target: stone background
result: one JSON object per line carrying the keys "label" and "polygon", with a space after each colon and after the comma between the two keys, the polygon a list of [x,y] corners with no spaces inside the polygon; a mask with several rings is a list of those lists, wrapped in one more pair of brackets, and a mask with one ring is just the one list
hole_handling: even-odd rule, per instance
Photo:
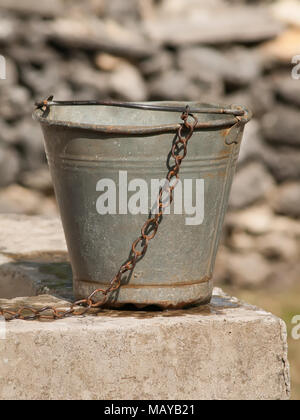
{"label": "stone background", "polygon": [[[216,268],[216,282],[250,298],[253,290],[256,304],[260,292],[274,299],[267,303],[272,310],[273,300],[278,300],[277,314],[289,322],[292,314],[300,313],[299,300],[290,307],[291,296],[299,295],[300,257],[300,80],[292,79],[292,57],[300,54],[300,1],[210,0],[59,0],[37,1],[33,0],[0,0],[0,52],[7,60],[7,79],[0,81],[0,213],[57,214],[52,187],[45,159],[40,128],[31,118],[33,102],[53,94],[56,99],[119,99],[136,101],[151,100],[200,100],[204,102],[237,103],[248,105],[254,112],[254,120],[247,126],[237,174],[231,194],[230,206]],[[300,360],[294,378],[300,396]]]}

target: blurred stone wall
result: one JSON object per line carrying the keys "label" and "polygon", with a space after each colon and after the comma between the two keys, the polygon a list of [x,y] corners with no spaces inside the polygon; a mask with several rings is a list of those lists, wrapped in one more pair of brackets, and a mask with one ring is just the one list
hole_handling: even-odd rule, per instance
{"label": "blurred stone wall", "polygon": [[279,286],[299,281],[300,193],[300,72],[291,58],[300,54],[300,2],[291,0],[269,1],[215,0],[77,0],[0,0],[0,54],[6,58],[6,80],[0,80],[0,213],[53,214],[57,212],[50,179],[45,160],[40,127],[30,119],[34,101],[54,94],[56,99],[119,99],[136,101],[151,100],[198,100],[204,102],[247,104],[254,112],[254,119],[247,127],[236,178],[232,190],[229,214],[226,221],[223,241],[216,268],[216,278],[220,282],[250,287]]}

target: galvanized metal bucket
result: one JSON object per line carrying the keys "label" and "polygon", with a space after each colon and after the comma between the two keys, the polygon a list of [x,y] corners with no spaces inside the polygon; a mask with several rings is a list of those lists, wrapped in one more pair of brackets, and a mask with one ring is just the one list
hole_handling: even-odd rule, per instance
{"label": "galvanized metal bucket", "polygon": [[[130,249],[148,215],[137,211],[130,212],[121,201],[122,194],[128,194],[128,201],[134,192],[128,191],[128,185],[147,185],[149,189],[149,211],[151,202],[151,182],[165,178],[174,135],[181,122],[179,109],[184,109],[187,103],[146,103],[147,111],[141,107],[113,106],[109,104],[62,102],[36,109],[33,116],[41,123],[44,134],[46,152],[60,210],[73,272],[74,293],[77,298],[87,297],[96,288],[107,287],[120,264],[127,260]],[[233,106],[227,110],[211,105],[189,103],[190,108],[199,109],[197,126],[189,143],[188,152],[180,170],[182,201],[182,214],[175,207],[180,201],[171,205],[170,214],[164,214],[157,234],[147,251],[147,255],[139,261],[134,270],[122,280],[122,287],[113,294],[106,305],[117,307],[129,303],[142,307],[152,304],[165,308],[176,308],[209,302],[212,294],[212,275],[224,217],[239,151],[244,126],[251,116],[245,108]],[[99,214],[99,197],[105,192],[101,180],[116,190],[115,201],[112,205],[114,211],[107,214]],[[199,205],[198,214],[191,215],[190,207]],[[201,196],[197,196],[196,186],[197,180]],[[189,210],[184,204],[189,201]]]}

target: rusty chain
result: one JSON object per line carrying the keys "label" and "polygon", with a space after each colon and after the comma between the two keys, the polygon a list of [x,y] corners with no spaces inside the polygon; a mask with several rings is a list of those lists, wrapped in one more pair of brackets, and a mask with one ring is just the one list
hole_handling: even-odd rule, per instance
{"label": "rusty chain", "polygon": [[[30,320],[51,320],[64,318],[68,316],[78,316],[83,315],[89,312],[98,313],[100,309],[108,300],[112,293],[116,291],[120,288],[123,274],[134,269],[137,263],[146,253],[149,243],[156,235],[161,219],[166,208],[172,204],[173,200],[173,192],[179,180],[179,173],[181,164],[187,153],[187,148],[188,142],[192,136],[198,121],[197,117],[190,112],[189,105],[181,116],[182,122],[179,127],[171,150],[171,155],[174,160],[174,165],[170,167],[166,177],[166,181],[164,186],[160,188],[156,203],[155,216],[151,210],[150,216],[141,228],[141,234],[133,243],[131,247],[131,255],[127,262],[121,265],[118,271],[111,281],[109,287],[105,289],[100,288],[95,290],[85,299],[78,300],[70,305],[70,309],[58,309],[54,307],[47,306],[40,309],[36,309],[29,307],[23,307],[16,311],[7,310],[0,307],[0,313],[8,322],[15,319]],[[96,295],[101,295],[101,299],[95,302]],[[166,192],[168,196],[163,201],[163,194]],[[194,120],[189,123],[189,116]],[[76,310],[79,305],[82,309]]]}

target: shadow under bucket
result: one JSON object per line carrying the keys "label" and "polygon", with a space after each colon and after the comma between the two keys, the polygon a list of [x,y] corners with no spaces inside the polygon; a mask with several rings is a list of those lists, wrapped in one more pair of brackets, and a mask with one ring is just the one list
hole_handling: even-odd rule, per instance
{"label": "shadow under bucket", "polygon": [[139,237],[141,230],[156,202],[160,184],[174,165],[171,153],[172,147],[178,136],[178,130],[182,125],[181,113],[189,106],[189,113],[193,113],[198,121],[187,147],[187,154],[180,166],[179,181],[174,190],[174,200],[161,218],[155,238],[149,242],[146,254],[140,258],[133,269],[123,274],[120,288],[110,294],[106,306],[117,307],[130,303],[138,307],[154,305],[164,308],[180,308],[195,304],[204,304],[210,301],[212,293],[212,275],[224,217],[237,160],[244,127],[251,117],[250,112],[243,107],[233,106],[226,108],[206,104],[177,102],[164,102],[137,104],[82,102],[57,102],[41,103],[33,115],[41,124],[44,133],[46,153],[60,210],[72,267],[75,298],[85,298],[98,288],[106,289],[122,264],[129,260],[132,243]]}

